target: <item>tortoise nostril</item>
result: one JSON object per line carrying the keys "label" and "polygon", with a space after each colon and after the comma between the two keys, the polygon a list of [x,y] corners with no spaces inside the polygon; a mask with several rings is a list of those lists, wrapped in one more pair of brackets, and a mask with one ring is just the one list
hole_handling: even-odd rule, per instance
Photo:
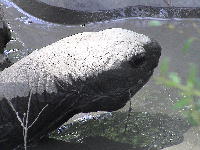
{"label": "tortoise nostril", "polygon": [[144,65],[145,60],[146,60],[145,56],[137,56],[137,57],[132,59],[129,61],[132,66],[135,67],[140,67],[143,63]]}

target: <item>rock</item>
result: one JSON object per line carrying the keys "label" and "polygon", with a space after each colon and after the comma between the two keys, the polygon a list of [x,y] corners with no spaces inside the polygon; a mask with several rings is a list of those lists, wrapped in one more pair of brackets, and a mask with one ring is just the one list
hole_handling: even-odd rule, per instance
{"label": "rock", "polygon": [[12,64],[10,60],[2,54],[0,54],[0,71],[1,71],[10,66],[12,65],[10,64]]}
{"label": "rock", "polygon": [[28,121],[29,128],[28,135],[29,143],[41,139],[53,130],[59,127],[74,115],[81,112],[106,111],[113,111],[122,108],[126,103],[149,79],[158,63],[161,52],[161,48],[158,43],[152,40],[146,36],[129,30],[118,28],[114,28],[96,32],[89,32],[81,33],[65,38],[61,40],[34,52],[14,64],[10,67],[3,70],[0,75],[0,141],[2,145],[6,143],[19,144],[23,143],[22,129],[15,113],[9,105],[11,103],[21,119],[27,111],[29,98],[30,98],[30,105]]}
{"label": "rock", "polygon": [[0,9],[0,71],[1,71],[5,68],[11,65],[10,64],[11,62],[2,54],[3,52],[3,50],[8,42],[10,41],[11,37],[11,36],[10,32],[6,24],[3,20],[3,12],[1,8]]}
{"label": "rock", "polygon": [[164,150],[182,150],[180,149],[189,150],[199,150],[200,146],[200,142],[199,144],[200,138],[200,127],[198,126],[194,127],[193,127],[188,130],[184,135],[184,141],[182,143],[168,147],[163,149]]}
{"label": "rock", "polygon": [[[43,20],[50,22],[62,24],[84,24],[94,22],[98,22],[117,19],[123,18],[134,17],[144,17],[167,18],[199,18],[200,14],[200,8],[198,7],[168,7],[150,6],[140,5],[134,6],[130,5],[119,8],[103,10],[94,11],[82,10],[77,10],[73,9],[78,2],[74,0],[74,4],[71,2],[72,7],[68,6],[68,8],[58,7],[52,5],[48,5],[47,3],[51,4],[53,3],[50,3],[45,0],[13,0],[14,3],[27,12],[32,15]],[[82,4],[81,2],[79,8],[84,6],[81,5],[87,2],[83,2]],[[88,5],[84,7],[89,7],[89,5]],[[57,0],[56,3],[58,4]],[[70,8],[72,9],[67,9]]]}
{"label": "rock", "polygon": [[149,1],[143,0],[101,0],[72,0],[74,1],[68,0],[37,0],[53,6],[62,7],[69,9],[75,10],[92,11],[104,10],[122,8],[122,7],[135,6],[139,5],[150,6],[165,7],[170,5],[170,6],[177,7],[192,7],[197,6],[195,7],[200,7],[200,1],[198,0],[189,0],[191,1],[185,0],[173,0],[171,6],[170,3],[171,0],[147,0]]}
{"label": "rock", "polygon": [[2,12],[0,8],[0,53],[4,52],[3,51],[3,49],[10,40],[11,39],[11,35],[9,30],[6,24],[3,20],[2,16]]}

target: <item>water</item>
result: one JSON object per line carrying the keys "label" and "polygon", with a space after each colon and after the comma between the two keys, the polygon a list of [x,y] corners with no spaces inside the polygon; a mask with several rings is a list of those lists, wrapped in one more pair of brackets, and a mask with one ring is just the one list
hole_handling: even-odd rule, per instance
{"label": "water", "polygon": [[[42,149],[57,149],[58,147],[61,149],[67,148],[74,149],[108,149],[133,150],[137,148],[143,150],[148,148],[151,150],[156,149],[167,148],[164,150],[174,150],[178,149],[193,150],[198,150],[200,138],[200,131],[198,127],[191,127],[187,124],[182,112],[172,108],[172,105],[178,100],[180,96],[176,90],[160,85],[155,84],[154,78],[160,74],[158,65],[151,80],[131,99],[132,105],[131,115],[128,114],[130,107],[129,103],[115,114],[110,114],[104,119],[93,119],[94,116],[104,113],[105,112],[93,113],[91,117],[90,114],[80,114],[76,116],[69,121],[68,130],[61,129],[59,130],[64,132],[54,136],[58,139],[63,139],[68,142],[49,139],[45,142],[33,149],[37,150]],[[163,50],[162,51],[161,61],[167,57],[170,59],[170,71],[178,72],[181,77],[186,78],[189,66],[187,65],[190,63],[195,63],[200,71],[200,46],[199,41],[195,41],[190,48],[189,53],[183,54],[181,50],[186,40],[192,37],[200,38],[200,19],[160,19],[162,25],[157,27],[149,26],[149,22],[156,19],[154,18],[130,18],[106,21],[102,22],[86,24],[84,26],[76,25],[69,26],[44,22],[38,18],[34,18],[13,5],[8,5],[3,8],[5,8],[5,19],[9,24],[13,31],[12,35],[14,40],[9,43],[6,48],[5,54],[14,62],[19,60],[33,51],[56,41],[60,39],[80,32],[91,31],[97,31],[108,28],[118,27],[132,30],[136,32],[145,34],[152,38],[157,40],[161,45]],[[124,130],[126,126],[131,130],[130,134],[122,135],[119,129]],[[141,128],[140,130],[130,125],[135,125],[136,122]],[[89,120],[80,121],[83,116],[89,117]],[[140,115],[140,119],[145,118],[144,120],[137,122],[138,115]],[[72,134],[66,138],[65,138],[63,133]],[[140,138],[145,136],[146,140],[141,142]],[[78,119],[79,123],[75,122],[73,127],[70,123],[72,123]],[[129,142],[128,137],[131,137],[133,141]],[[0,2],[5,2],[8,4],[6,0],[0,0]],[[130,120],[127,125],[127,116]],[[133,131],[137,132],[133,137]],[[33,20],[40,20],[41,22],[35,21]],[[105,128],[107,132],[103,132]],[[71,142],[79,142],[75,144]],[[120,133],[116,133],[118,130]],[[180,144],[176,146],[172,145]],[[29,21],[27,22],[27,17]],[[115,120],[121,118],[117,121]],[[169,136],[171,132],[171,137]]]}
{"label": "water", "polygon": [[8,8],[12,7],[16,9],[16,10],[24,15],[24,17],[17,18],[15,19],[20,19],[18,20],[25,22],[23,23],[30,24],[28,23],[33,22],[39,24],[46,24],[50,25],[50,23],[48,23],[40,19],[33,16],[26,12],[15,4],[14,2],[7,0],[0,0],[1,4],[2,3]]}

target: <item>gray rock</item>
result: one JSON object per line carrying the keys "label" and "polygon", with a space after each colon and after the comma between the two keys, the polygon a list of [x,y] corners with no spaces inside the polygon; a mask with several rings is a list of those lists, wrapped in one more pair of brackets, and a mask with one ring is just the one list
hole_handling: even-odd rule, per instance
{"label": "gray rock", "polygon": [[200,5],[200,1],[198,0],[189,0],[191,1],[186,0],[147,0],[123,0],[81,0],[72,0],[74,1],[68,0],[37,0],[53,6],[61,7],[74,10],[91,11],[105,10],[112,9],[122,8],[124,7],[141,5],[150,6],[164,7],[169,6],[170,2],[171,1],[172,1],[172,6],[177,7],[199,7]]}
{"label": "gray rock", "polygon": [[172,1],[172,6],[177,7],[200,7],[200,1],[198,0],[175,0],[134,0],[92,0],[50,0],[37,0],[48,4],[53,6],[62,7],[74,10],[93,11],[103,10],[114,9],[131,6],[135,6],[139,5],[163,7],[170,6],[167,4],[170,4],[170,1]]}
{"label": "gray rock", "polygon": [[4,52],[3,51],[3,49],[10,40],[11,39],[11,35],[9,30],[6,24],[3,20],[3,12],[0,7],[0,53]]}
{"label": "gray rock", "polygon": [[[81,6],[87,2],[78,3],[78,1],[74,1],[70,3],[66,8],[54,6],[55,5],[49,5],[47,4],[52,4],[50,1],[50,3],[45,0],[13,0],[14,4],[15,3],[21,8],[30,14],[36,17],[46,21],[55,23],[64,24],[84,24],[94,22],[98,22],[123,18],[134,17],[144,17],[167,18],[199,18],[200,14],[200,8],[195,5],[193,6],[195,7],[166,7],[156,6],[134,5],[130,5],[133,3],[129,3],[126,5],[121,5],[123,6],[116,4],[119,6],[115,9],[111,8],[110,9],[94,11],[95,10],[87,11],[91,8],[90,5]],[[89,8],[86,10],[87,9],[80,10],[74,9],[74,7],[78,7],[78,8],[82,7]],[[70,4],[71,4],[72,7],[70,7]],[[95,5],[96,4],[91,4],[91,5]],[[45,1],[46,3],[42,2]],[[78,4],[78,6],[75,5]],[[56,2],[58,5],[57,1]]]}
{"label": "gray rock", "polygon": [[10,66],[11,66],[12,63],[11,62],[7,57],[2,54],[0,54],[0,71],[1,71]]}
{"label": "gray rock", "polygon": [[11,37],[10,31],[9,30],[6,24],[3,20],[3,10],[1,8],[0,6],[0,71],[9,66],[10,66],[11,62],[5,57],[4,56],[3,54],[2,56],[3,50],[8,42],[10,41]]}
{"label": "gray rock", "polygon": [[68,37],[34,52],[11,66],[0,73],[0,140],[1,144],[9,142],[19,144],[23,142],[22,130],[14,112],[9,105],[7,101],[11,102],[21,118],[23,118],[23,114],[27,112],[27,103],[31,94],[31,105],[29,115],[29,126],[37,118],[38,114],[42,111],[38,119],[29,130],[29,141],[39,140],[53,130],[60,126],[74,115],[81,112],[106,111],[113,111],[122,108],[126,103],[149,79],[158,63],[161,52],[161,48],[158,43],[143,35],[124,29],[116,28],[95,32],[89,32],[81,33]]}

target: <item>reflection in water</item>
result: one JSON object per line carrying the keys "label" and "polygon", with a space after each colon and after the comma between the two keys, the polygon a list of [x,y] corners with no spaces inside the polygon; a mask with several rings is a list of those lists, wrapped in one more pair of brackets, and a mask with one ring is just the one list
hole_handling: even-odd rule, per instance
{"label": "reflection in water", "polygon": [[[163,114],[151,114],[144,112],[116,112],[111,114],[109,113],[101,115],[97,117],[82,119],[70,124],[66,124],[61,127],[56,131],[51,134],[50,137],[69,142],[84,143],[90,142],[88,141],[94,140],[99,141],[96,139],[106,139],[107,141],[127,144],[127,145],[131,145],[132,148],[144,150],[148,149],[155,150],[170,146],[172,145],[181,143],[183,140],[183,133],[187,131],[189,127],[189,124],[183,120],[179,118],[172,118],[167,115]],[[97,141],[96,144],[100,144]]]}

